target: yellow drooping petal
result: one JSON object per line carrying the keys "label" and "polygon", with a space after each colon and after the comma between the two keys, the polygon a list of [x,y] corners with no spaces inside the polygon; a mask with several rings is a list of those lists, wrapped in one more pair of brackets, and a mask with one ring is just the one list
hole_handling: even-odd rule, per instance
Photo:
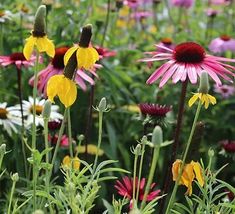
{"label": "yellow drooping petal", "polygon": [[78,157],[73,158],[69,158],[71,157],[67,155],[63,158],[62,165],[62,166],[66,168],[70,168],[70,169],[72,168],[76,170],[78,170],[80,167],[80,162],[78,158]]}
{"label": "yellow drooping petal", "polygon": [[93,47],[83,48],[79,47],[76,54],[78,66],[78,68],[85,68],[87,70],[93,68],[95,62],[99,60],[99,55],[97,51]]}
{"label": "yellow drooping petal", "polygon": [[64,56],[64,65],[68,65],[67,64],[69,60],[72,55],[78,48],[77,46],[73,47],[70,47],[72,48],[68,49]]}
{"label": "yellow drooping petal", "polygon": [[191,195],[192,193],[192,183],[195,177],[195,176],[193,172],[193,166],[190,164],[186,164],[183,170],[182,177],[181,176],[183,184],[187,187],[187,192],[185,194]]}
{"label": "yellow drooping petal", "polygon": [[52,59],[54,57],[55,53],[55,46],[53,42],[52,41],[52,40],[47,39],[47,47],[46,51],[47,55],[51,57]]}
{"label": "yellow drooping petal", "polygon": [[64,90],[60,90],[60,93],[59,91],[58,96],[60,100],[65,106],[66,108],[70,106],[75,102],[77,95],[77,88],[75,83],[71,80],[65,77],[64,78],[62,82]]}
{"label": "yellow drooping petal", "polygon": [[210,104],[211,102],[213,106],[214,105],[216,104],[216,98],[213,96],[209,94],[207,94],[208,97],[210,101]]}
{"label": "yellow drooping petal", "polygon": [[47,93],[48,99],[52,102],[54,102],[54,97],[57,96],[59,97],[60,101],[64,104],[66,108],[70,106],[75,102],[77,95],[77,91],[76,84],[71,80],[67,78],[63,75],[53,75],[49,80],[47,84]]}
{"label": "yellow drooping petal", "polygon": [[50,57],[54,57],[55,53],[55,47],[52,41],[47,38],[47,36],[42,36],[44,37],[37,37],[36,44],[37,47],[39,52],[46,52]]}
{"label": "yellow drooping petal", "polygon": [[196,101],[199,97],[201,95],[199,93],[195,93],[190,99],[188,103],[189,107],[191,107]]}
{"label": "yellow drooping petal", "polygon": [[178,159],[173,163],[172,169],[173,181],[176,181],[178,177],[180,168],[182,164],[182,161]]}
{"label": "yellow drooping petal", "polygon": [[49,80],[47,84],[47,95],[49,100],[54,103],[54,97],[60,93],[59,91],[61,88],[62,81],[64,77],[64,75],[56,75],[52,76]]}
{"label": "yellow drooping petal", "polygon": [[36,37],[30,36],[30,37],[26,39],[26,41],[23,51],[24,57],[28,60],[29,60],[32,54],[33,50],[35,44],[37,39]]}
{"label": "yellow drooping petal", "polygon": [[[96,145],[92,144],[88,144],[87,147],[87,153],[91,155],[96,155],[97,152],[98,154],[98,156],[102,156],[104,153],[105,152],[101,149],[100,148],[98,152],[98,147]],[[86,147],[84,146],[81,146],[77,147],[77,152],[80,153],[85,153],[86,149]]]}
{"label": "yellow drooping petal", "polygon": [[201,167],[199,163],[197,162],[191,161],[192,167],[193,165],[193,170],[195,174],[197,180],[200,186],[203,186],[204,184],[204,180]]}

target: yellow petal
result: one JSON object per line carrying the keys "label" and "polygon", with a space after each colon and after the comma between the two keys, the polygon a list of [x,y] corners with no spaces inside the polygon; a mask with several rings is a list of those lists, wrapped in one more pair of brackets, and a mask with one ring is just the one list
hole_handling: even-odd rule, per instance
{"label": "yellow petal", "polygon": [[53,76],[49,79],[49,80],[47,84],[47,93],[48,99],[52,102],[54,102],[54,98],[59,92],[59,90],[61,90],[63,78],[64,78],[64,75],[55,75]]}
{"label": "yellow petal", "polygon": [[29,60],[33,51],[34,46],[36,42],[36,39],[38,38],[31,36],[27,39],[26,38],[26,42],[23,50],[24,57],[28,60]]}
{"label": "yellow petal", "polygon": [[191,161],[192,166],[193,164],[193,169],[196,176],[196,178],[200,186],[203,186],[204,184],[204,180],[201,167],[199,163],[197,162]]}
{"label": "yellow petal", "polygon": [[208,98],[210,100],[210,104],[211,102],[214,106],[216,103],[216,98],[214,96],[207,94]]}
{"label": "yellow petal", "polygon": [[209,102],[210,104],[209,99],[206,94],[203,94],[203,99],[205,103],[205,108],[206,110],[209,106]]}
{"label": "yellow petal", "polygon": [[36,42],[36,46],[39,52],[45,52],[47,48],[47,37],[45,36],[43,37],[37,37]]}
{"label": "yellow petal", "polygon": [[199,93],[197,93],[192,96],[194,97],[191,97],[188,103],[189,107],[191,107],[196,101],[199,97]]}
{"label": "yellow petal", "polygon": [[97,60],[99,60],[99,55],[97,51],[92,47],[85,48],[81,48],[79,47],[76,54],[77,58],[78,68],[85,68],[87,70],[93,68],[94,65]]}
{"label": "yellow petal", "polygon": [[188,188],[186,193],[185,194],[191,195],[192,193],[192,183],[195,177],[194,173],[193,172],[193,165],[191,164],[186,164],[183,171],[182,178],[182,183]]}
{"label": "yellow petal", "polygon": [[176,181],[178,176],[179,172],[182,162],[182,161],[178,159],[173,163],[172,168],[173,181]]}
{"label": "yellow petal", "polygon": [[53,42],[52,41],[52,40],[47,39],[47,46],[46,51],[47,55],[53,58],[55,54],[55,47]]}
{"label": "yellow petal", "polygon": [[66,108],[70,106],[75,102],[77,95],[77,91],[76,84],[71,80],[65,77],[64,77],[62,82],[63,88],[63,90],[59,90],[58,95],[58,96],[60,100],[65,106]]}
{"label": "yellow petal", "polygon": [[62,165],[67,167],[70,168],[71,164],[70,166],[71,161],[69,156],[67,155],[63,158]]}
{"label": "yellow petal", "polygon": [[80,167],[80,162],[78,158],[79,157],[76,157],[72,159],[73,169],[78,170]]}
{"label": "yellow petal", "polygon": [[76,47],[72,47],[65,53],[64,58],[64,65],[67,65],[68,62],[73,53],[79,48],[75,46]]}

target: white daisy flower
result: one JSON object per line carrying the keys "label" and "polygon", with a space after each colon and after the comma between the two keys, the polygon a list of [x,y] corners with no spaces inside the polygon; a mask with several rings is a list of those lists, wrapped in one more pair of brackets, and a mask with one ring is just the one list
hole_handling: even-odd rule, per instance
{"label": "white daisy flower", "polygon": [[[31,128],[30,127],[33,123],[33,98],[31,97],[29,97],[28,101],[24,100],[22,101],[23,107],[23,112],[25,117],[26,115],[26,120],[25,124],[27,128]],[[44,105],[46,101],[45,99],[36,98],[35,108],[36,110],[36,115],[35,122],[36,126],[44,126],[44,122],[43,118],[41,114],[43,110]],[[51,109],[50,120],[62,120],[63,118],[63,114],[62,116],[59,112],[58,114],[59,106],[55,105],[51,105]],[[18,104],[18,108],[20,109],[20,107]]]}
{"label": "white daisy flower", "polygon": [[7,107],[7,103],[5,101],[4,103],[0,103],[0,124],[7,132],[11,137],[12,135],[12,131],[16,133],[18,132],[16,125],[22,126],[21,125],[21,118],[19,117],[18,116],[22,115],[21,114],[17,107]]}
{"label": "white daisy flower", "polygon": [[6,11],[0,11],[0,23],[4,23],[11,20],[13,15],[9,10],[4,10]]}

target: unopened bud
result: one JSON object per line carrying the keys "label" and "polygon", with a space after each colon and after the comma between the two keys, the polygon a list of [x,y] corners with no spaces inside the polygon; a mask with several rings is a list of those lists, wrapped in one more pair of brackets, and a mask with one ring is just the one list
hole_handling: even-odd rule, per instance
{"label": "unopened bud", "polygon": [[14,173],[11,177],[11,178],[13,182],[17,182],[19,180],[19,176],[18,173]]}
{"label": "unopened bud", "polygon": [[47,100],[46,101],[43,108],[42,115],[44,119],[49,119],[50,118],[51,110],[51,101]]}
{"label": "unopened bud", "polygon": [[2,155],[3,156],[6,152],[6,144],[2,144],[0,147],[0,155]]}
{"label": "unopened bud", "polygon": [[100,101],[100,102],[98,106],[98,110],[102,112],[106,111],[107,107],[107,102],[105,97],[103,97]]}
{"label": "unopened bud", "polygon": [[209,149],[208,151],[208,155],[209,157],[213,157],[214,155],[214,150],[213,149]]}
{"label": "unopened bud", "polygon": [[90,24],[88,24],[82,28],[82,31],[81,36],[79,42],[79,46],[83,48],[85,48],[89,47],[90,42],[92,34],[92,25]]}
{"label": "unopened bud", "polygon": [[138,143],[134,151],[135,156],[136,155],[141,155],[141,145],[139,144]]}
{"label": "unopened bud", "polygon": [[202,71],[200,78],[199,93],[207,94],[209,90],[209,86],[208,75],[206,71]]}
{"label": "unopened bud", "polygon": [[45,36],[46,22],[45,24],[46,11],[46,7],[45,5],[41,5],[37,10],[36,14],[35,15],[34,28],[32,34],[33,32],[33,36],[37,37],[41,37]]}
{"label": "unopened bud", "polygon": [[162,130],[160,126],[156,126],[153,131],[152,138],[152,142],[156,147],[156,145],[160,146],[162,144],[163,140],[163,135]]}
{"label": "unopened bud", "polygon": [[85,136],[81,134],[81,135],[78,136],[78,140],[81,141],[83,141],[85,137]]}

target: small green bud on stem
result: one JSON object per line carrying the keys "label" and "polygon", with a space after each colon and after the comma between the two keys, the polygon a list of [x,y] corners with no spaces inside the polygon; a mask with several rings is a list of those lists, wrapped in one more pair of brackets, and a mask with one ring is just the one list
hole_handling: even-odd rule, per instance
{"label": "small green bud on stem", "polygon": [[208,75],[206,71],[202,71],[200,78],[199,93],[207,94],[209,90],[209,86]]}
{"label": "small green bud on stem", "polygon": [[51,102],[48,100],[47,100],[44,105],[42,113],[42,115],[44,119],[49,119],[50,118],[51,110]]}

